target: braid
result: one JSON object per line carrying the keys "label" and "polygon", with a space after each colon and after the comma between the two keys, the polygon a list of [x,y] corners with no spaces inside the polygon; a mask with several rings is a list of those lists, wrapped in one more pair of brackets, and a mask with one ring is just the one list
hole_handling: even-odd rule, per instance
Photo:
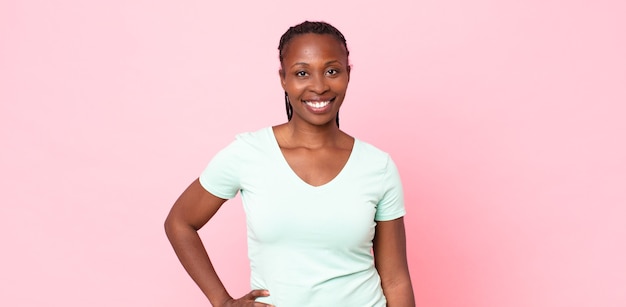
{"label": "braid", "polygon": [[[321,21],[314,22],[308,21],[304,21],[304,22],[291,27],[281,36],[278,47],[279,53],[279,59],[282,67],[284,52],[289,42],[295,37],[304,34],[312,33],[317,34],[327,34],[332,36],[340,42],[345,48],[347,57],[349,56],[349,52],[345,38],[341,32],[336,28],[328,23]],[[292,107],[285,91],[285,101],[288,120],[291,120],[292,114]],[[339,113],[337,113],[336,118],[337,127],[339,125]]]}
{"label": "braid", "polygon": [[293,109],[291,104],[289,100],[288,94],[285,90],[285,101],[286,111],[288,119],[288,121],[290,121],[292,117],[293,113]]}

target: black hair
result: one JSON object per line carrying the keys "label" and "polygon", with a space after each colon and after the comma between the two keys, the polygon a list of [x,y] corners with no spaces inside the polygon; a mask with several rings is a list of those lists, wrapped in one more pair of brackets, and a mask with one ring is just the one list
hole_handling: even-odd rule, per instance
{"label": "black hair", "polygon": [[[279,59],[282,67],[284,52],[289,42],[295,37],[304,34],[314,33],[315,34],[327,34],[332,36],[340,42],[345,48],[347,57],[349,56],[349,52],[345,38],[341,32],[336,28],[328,23],[321,21],[317,21],[313,22],[309,21],[305,21],[297,25],[291,27],[281,36],[278,48],[279,52]],[[285,103],[288,120],[291,120],[293,111],[287,94],[285,91]],[[339,115],[337,112],[336,121],[338,127],[339,125]]]}

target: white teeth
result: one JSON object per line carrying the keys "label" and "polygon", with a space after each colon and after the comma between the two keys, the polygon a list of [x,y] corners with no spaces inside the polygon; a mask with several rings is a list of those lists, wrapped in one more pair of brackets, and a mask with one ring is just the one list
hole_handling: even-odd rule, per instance
{"label": "white teeth", "polygon": [[309,101],[305,101],[306,104],[314,108],[322,108],[326,106],[331,102],[329,101],[313,102]]}

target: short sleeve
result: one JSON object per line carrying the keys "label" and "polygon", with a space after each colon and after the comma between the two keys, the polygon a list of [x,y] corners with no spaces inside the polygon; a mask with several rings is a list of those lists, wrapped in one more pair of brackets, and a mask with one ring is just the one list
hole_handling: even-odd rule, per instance
{"label": "short sleeve", "polygon": [[207,191],[216,196],[225,199],[234,198],[240,189],[239,167],[240,163],[240,150],[241,144],[237,139],[229,145],[220,151],[215,155],[201,174],[199,178],[200,183]]}
{"label": "short sleeve", "polygon": [[405,211],[404,198],[402,185],[399,173],[396,166],[391,157],[388,157],[383,176],[381,185],[383,188],[381,200],[378,202],[375,217],[375,221],[386,221],[395,219],[404,216],[406,212]]}

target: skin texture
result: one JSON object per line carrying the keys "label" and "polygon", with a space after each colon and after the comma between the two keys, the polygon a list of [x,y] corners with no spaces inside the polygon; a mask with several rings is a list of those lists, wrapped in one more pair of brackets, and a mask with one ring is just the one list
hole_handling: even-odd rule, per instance
{"label": "skin texture", "polygon": [[[349,158],[355,139],[338,129],[335,119],[345,96],[350,76],[347,53],[343,45],[330,34],[303,34],[295,37],[287,44],[279,74],[281,83],[293,107],[293,118],[287,123],[273,127],[279,145],[286,160],[294,172],[304,181],[313,186],[319,186],[329,182],[340,173]],[[196,231],[209,221],[226,200],[216,197],[205,190],[196,179],[183,193],[175,203],[165,222],[166,233],[179,259],[189,274],[214,306],[272,306],[254,301],[256,297],[270,295],[269,291],[262,289],[254,290],[239,299],[232,299],[218,277]],[[403,217],[394,220],[377,223],[373,247],[376,267],[381,277],[382,287],[390,307],[415,306],[406,255],[406,243]],[[312,109],[306,105],[307,101],[330,101],[329,106],[322,109]]]}

